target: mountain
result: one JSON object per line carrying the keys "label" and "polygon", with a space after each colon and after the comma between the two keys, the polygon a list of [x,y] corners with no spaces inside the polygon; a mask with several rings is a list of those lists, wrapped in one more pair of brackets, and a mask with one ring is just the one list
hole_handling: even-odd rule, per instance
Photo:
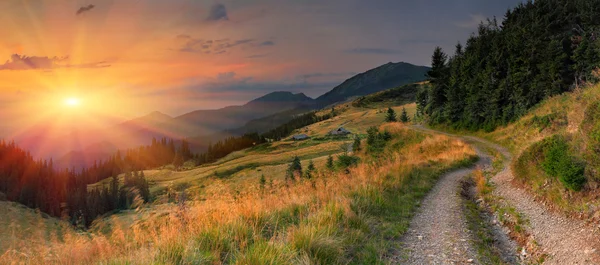
{"label": "mountain", "polygon": [[322,108],[333,104],[346,101],[354,97],[367,95],[387,89],[421,81],[426,79],[425,75],[430,69],[429,67],[412,65],[412,64],[403,62],[395,63],[391,62],[352,77],[316,99],[317,106]]}
{"label": "mountain", "polygon": [[303,93],[294,94],[290,92],[278,91],[277,92],[273,92],[266,95],[253,100],[247,103],[246,106],[255,106],[263,104],[284,104],[288,103],[297,104],[308,105],[312,104],[314,100]]}
{"label": "mountain", "polygon": [[55,162],[56,167],[61,169],[66,168],[74,168],[78,170],[93,164],[107,159],[114,154],[118,150],[117,146],[107,142],[102,142],[94,144],[87,147],[83,150],[75,151],[71,151],[61,157],[57,160]]}
{"label": "mountain", "polygon": [[181,135],[187,137],[202,135],[207,135],[239,127],[252,120],[268,116],[276,113],[301,107],[314,106],[314,100],[301,93],[295,94],[288,92],[273,92],[249,102],[241,106],[231,106],[215,110],[200,110],[188,113],[178,117],[174,118],[174,130]]}

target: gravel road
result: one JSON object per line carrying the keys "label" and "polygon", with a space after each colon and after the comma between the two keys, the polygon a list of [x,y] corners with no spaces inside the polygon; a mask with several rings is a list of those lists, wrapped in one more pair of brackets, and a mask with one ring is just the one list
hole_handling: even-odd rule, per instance
{"label": "gravel road", "polygon": [[402,244],[407,253],[403,253],[394,261],[403,264],[465,264],[476,263],[476,252],[470,244],[470,236],[463,213],[461,197],[459,193],[460,181],[467,175],[471,173],[473,169],[460,169],[444,175],[426,197],[410,225],[409,230],[403,237]]}
{"label": "gravel road", "polygon": [[[416,126],[417,130],[440,133],[459,138],[476,145],[482,145],[496,149],[505,157],[504,169],[491,179],[496,187],[494,194],[503,198],[530,222],[527,228],[542,251],[549,255],[544,264],[600,264],[600,233],[598,224],[593,225],[577,219],[569,218],[559,213],[552,212],[543,205],[535,201],[533,197],[525,190],[516,187],[511,183],[514,177],[510,168],[512,156],[506,148],[482,139],[470,136],[465,137],[453,135]],[[411,224],[411,229],[406,236],[406,246],[410,251],[408,263],[417,264],[443,264],[460,263],[467,259],[472,258],[472,252],[467,244],[461,244],[466,235],[464,220],[460,208],[456,208],[457,201],[455,189],[458,182],[452,182],[468,171],[460,170],[445,176],[427,198],[419,212]],[[416,238],[421,235],[422,239]],[[443,223],[453,224],[451,226]]]}
{"label": "gravel road", "polygon": [[528,229],[542,250],[550,256],[543,264],[600,264],[600,234],[597,227],[580,220],[567,217],[563,215],[549,211],[546,207],[535,201],[533,197],[527,192],[512,185],[512,181],[514,177],[510,169],[511,155],[508,150],[500,146],[475,137],[463,137],[470,142],[477,142],[491,147],[497,150],[505,156],[504,170],[491,179],[496,185],[495,194],[504,198],[530,221]]}

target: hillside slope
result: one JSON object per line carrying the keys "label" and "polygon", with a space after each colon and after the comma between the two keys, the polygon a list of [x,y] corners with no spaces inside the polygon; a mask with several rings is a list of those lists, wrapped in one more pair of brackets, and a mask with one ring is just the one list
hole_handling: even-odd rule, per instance
{"label": "hillside slope", "polygon": [[66,223],[42,213],[37,212],[23,205],[14,202],[0,201],[0,229],[0,263],[2,263],[2,257],[8,249],[19,249],[26,248],[34,244],[45,244],[52,242],[53,238],[60,237],[72,232],[70,224]]}
{"label": "hillside slope", "polygon": [[345,81],[331,90],[316,99],[318,107],[325,107],[329,105],[345,101],[353,97],[368,95],[379,91],[407,84],[423,81],[427,72],[430,68],[423,66],[416,66],[405,62],[393,63],[391,62],[378,67],[357,75]]}
{"label": "hillside slope", "polygon": [[[545,100],[517,121],[506,126],[489,133],[479,133],[479,135],[509,147],[516,157],[513,166],[515,176],[519,183],[526,186],[539,199],[547,202],[549,206],[573,216],[600,220],[600,203],[595,199],[600,193],[600,177],[597,164],[598,151],[596,131],[600,128],[598,120],[598,105],[600,101],[600,85],[594,85],[589,87],[555,96]],[[560,149],[559,157],[569,159],[562,161],[553,161],[554,147],[561,144],[565,144]],[[559,171],[555,176],[553,171],[548,171],[547,165],[555,165]],[[559,170],[574,170],[583,166],[584,171],[571,171],[568,175]],[[574,180],[582,186],[569,186]]]}

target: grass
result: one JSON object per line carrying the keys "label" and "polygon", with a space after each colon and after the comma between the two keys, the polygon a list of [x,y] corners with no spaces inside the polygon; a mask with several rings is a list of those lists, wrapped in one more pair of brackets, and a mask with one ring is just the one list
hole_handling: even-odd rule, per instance
{"label": "grass", "polygon": [[34,244],[44,245],[57,239],[62,239],[65,233],[72,232],[71,226],[36,210],[33,210],[14,202],[0,201],[0,236],[0,256],[11,248],[16,251]]}
{"label": "grass", "polygon": [[[96,222],[92,230],[86,233],[70,232],[65,234],[63,239],[56,239],[47,244],[32,243],[17,254],[10,252],[0,254],[0,259],[9,263],[110,264],[294,264],[383,264],[392,249],[396,248],[395,240],[403,234],[418,202],[434,184],[438,176],[450,168],[470,164],[475,153],[472,148],[460,141],[437,135],[433,136],[413,137],[417,133],[398,123],[382,125],[381,130],[388,130],[394,137],[386,151],[388,155],[376,159],[364,153],[356,153],[362,159],[356,167],[333,172],[316,163],[319,170],[311,180],[302,179],[288,183],[277,176],[266,176],[273,182],[261,191],[257,179],[214,179],[187,203],[157,205],[124,212]],[[242,174],[246,171],[256,171],[262,167],[244,169],[234,174]],[[401,139],[416,139],[401,145],[395,144]],[[227,161],[234,167],[243,163],[230,163],[236,159]],[[239,181],[239,185],[232,189],[233,181]]]}

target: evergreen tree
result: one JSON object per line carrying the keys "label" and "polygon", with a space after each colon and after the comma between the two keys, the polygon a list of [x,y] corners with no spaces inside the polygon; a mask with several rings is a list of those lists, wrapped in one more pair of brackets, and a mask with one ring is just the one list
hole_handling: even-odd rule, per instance
{"label": "evergreen tree", "polygon": [[353,145],[353,149],[356,153],[357,152],[362,150],[361,141],[360,137],[357,135],[354,140]]}
{"label": "evergreen tree", "polygon": [[385,120],[387,122],[395,122],[397,121],[397,117],[396,113],[394,109],[390,107],[391,108],[388,108]]}
{"label": "evergreen tree", "polygon": [[430,124],[447,123],[453,127],[473,130],[484,129],[489,131],[500,125],[513,121],[522,115],[545,98],[565,92],[583,84],[597,81],[600,64],[600,22],[595,14],[600,11],[600,2],[593,0],[553,1],[529,1],[507,11],[501,25],[495,18],[486,20],[479,25],[477,32],[467,39],[465,45],[457,45],[453,56],[449,58],[438,46],[434,51],[432,57],[432,68],[427,74],[429,83],[416,93],[417,109],[415,117],[424,117]]}
{"label": "evergreen tree", "polygon": [[400,119],[401,122],[405,123],[410,121],[410,117],[409,119],[406,109],[403,107],[401,114]]}
{"label": "evergreen tree", "polygon": [[440,47],[436,47],[433,54],[432,59],[432,66],[431,70],[427,74],[428,80],[431,85],[429,89],[428,98],[428,104],[425,108],[425,113],[431,116],[434,121],[436,121],[440,118],[441,114],[441,108],[445,103],[447,99],[445,94],[447,86],[447,67],[446,63],[447,59],[447,56]]}
{"label": "evergreen tree", "polygon": [[264,191],[266,183],[267,183],[264,174],[262,174],[259,180],[259,186],[261,191]]}
{"label": "evergreen tree", "polygon": [[183,166],[184,161],[183,160],[183,156],[182,158],[181,154],[177,153],[175,156],[174,161],[173,159],[173,164],[176,170],[180,170],[181,166]]}
{"label": "evergreen tree", "polygon": [[287,176],[287,178],[291,180],[295,180],[296,176],[301,176],[302,174],[302,167],[300,158],[297,156],[295,156],[292,161],[289,165],[286,176]]}
{"label": "evergreen tree", "polygon": [[314,164],[312,160],[311,161],[310,159],[309,164],[304,175],[306,177],[304,178],[311,179],[313,176],[313,174],[315,170],[315,168]]}
{"label": "evergreen tree", "polygon": [[335,169],[334,168],[334,160],[332,155],[329,155],[327,159],[326,167],[331,170]]}

